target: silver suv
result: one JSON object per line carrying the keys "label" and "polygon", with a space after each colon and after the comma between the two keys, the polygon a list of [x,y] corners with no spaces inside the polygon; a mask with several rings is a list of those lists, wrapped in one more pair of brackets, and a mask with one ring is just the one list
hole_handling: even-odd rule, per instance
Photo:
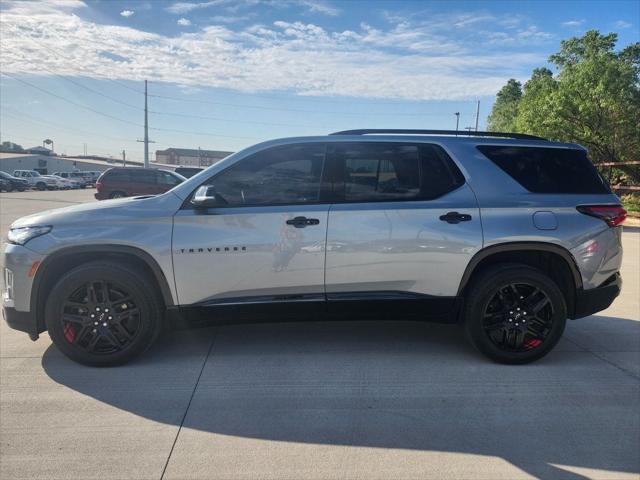
{"label": "silver suv", "polygon": [[27,332],[34,341],[45,329],[62,352],[80,363],[99,366],[123,364],[147,349],[164,329],[211,320],[228,321],[303,318],[405,318],[461,323],[471,343],[491,359],[506,363],[527,363],[546,355],[557,343],[568,319],[581,318],[608,307],[621,290],[621,225],[627,215],[580,145],[555,143],[527,135],[478,133],[459,136],[449,131],[397,130],[354,130],[323,136],[274,140],[239,151],[162,195],[90,203],[27,216],[12,224],[5,251],[4,316],[11,327]]}

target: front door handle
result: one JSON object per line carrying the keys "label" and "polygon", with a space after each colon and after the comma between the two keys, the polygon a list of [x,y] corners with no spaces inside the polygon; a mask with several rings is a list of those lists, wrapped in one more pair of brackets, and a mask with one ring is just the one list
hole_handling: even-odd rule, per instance
{"label": "front door handle", "polygon": [[296,228],[304,228],[311,225],[317,225],[320,223],[319,219],[309,218],[300,216],[292,219],[287,220],[285,224],[294,226]]}
{"label": "front door handle", "polygon": [[465,221],[470,221],[472,218],[472,216],[468,214],[463,214],[453,211],[439,217],[440,220],[452,224],[456,224]]}

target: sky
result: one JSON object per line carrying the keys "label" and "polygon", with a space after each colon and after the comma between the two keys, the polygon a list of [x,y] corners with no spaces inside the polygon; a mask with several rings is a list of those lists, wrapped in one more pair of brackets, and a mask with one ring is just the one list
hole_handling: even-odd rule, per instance
{"label": "sky", "polygon": [[235,151],[261,141],[281,137],[324,134],[351,128],[419,128],[456,129],[456,111],[460,113],[460,129],[475,125],[476,101],[480,101],[479,129],[483,129],[496,93],[511,77],[525,82],[534,68],[547,65],[548,56],[557,51],[562,39],[581,35],[589,29],[619,33],[619,48],[640,40],[640,0],[520,1],[209,0],[53,0],[25,1],[1,0],[0,11],[0,141],[12,141],[27,147],[42,145],[43,138],[52,138],[57,154],[89,154],[119,157],[124,149],[131,160],[143,160],[144,80],[148,80],[149,136],[154,142],[149,151],[174,147]]}

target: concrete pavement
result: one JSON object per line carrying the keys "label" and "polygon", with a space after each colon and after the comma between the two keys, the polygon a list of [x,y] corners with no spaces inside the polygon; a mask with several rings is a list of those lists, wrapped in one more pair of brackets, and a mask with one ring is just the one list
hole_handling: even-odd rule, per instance
{"label": "concrete pavement", "polygon": [[[61,355],[44,334],[37,343],[3,324],[0,328],[0,478],[265,479],[307,478],[374,479],[402,478],[511,479],[540,478],[571,479],[595,478],[610,479],[640,478],[640,230],[630,227],[623,235],[625,254],[623,293],[611,308],[597,315],[569,323],[564,338],[553,353],[533,365],[514,367],[493,364],[467,346],[456,327],[405,322],[365,322],[240,325],[177,332],[165,337],[136,363],[115,369],[94,369],[76,365]],[[0,227],[4,238],[8,225],[20,215],[92,199],[92,191],[11,193],[0,195]]]}

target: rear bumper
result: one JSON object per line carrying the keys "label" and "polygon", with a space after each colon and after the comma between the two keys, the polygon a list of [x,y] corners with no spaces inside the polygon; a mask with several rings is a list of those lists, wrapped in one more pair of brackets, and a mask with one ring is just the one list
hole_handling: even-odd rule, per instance
{"label": "rear bumper", "polygon": [[621,290],[622,282],[622,278],[618,272],[604,282],[601,286],[591,289],[585,290],[581,289],[576,292],[576,299],[574,315],[570,318],[575,319],[588,316],[608,308],[619,294]]}
{"label": "rear bumper", "polygon": [[9,327],[13,329],[28,333],[30,338],[34,341],[38,339],[38,332],[36,316],[31,312],[22,312],[18,311],[14,308],[5,306],[3,309],[3,316]]}

